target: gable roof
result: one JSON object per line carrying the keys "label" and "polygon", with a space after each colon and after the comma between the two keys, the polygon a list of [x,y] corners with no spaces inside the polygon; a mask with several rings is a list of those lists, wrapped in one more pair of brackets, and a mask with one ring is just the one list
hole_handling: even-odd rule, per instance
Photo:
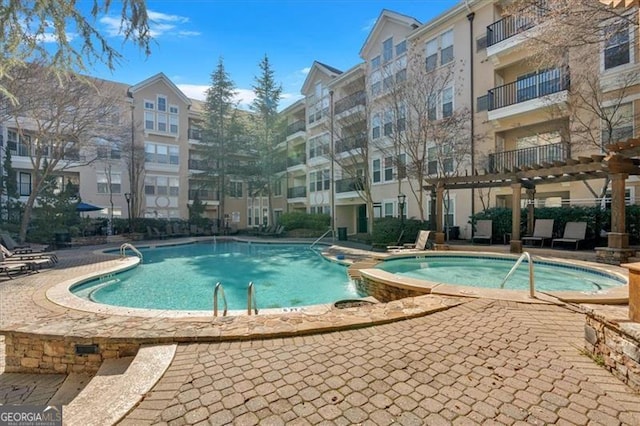
{"label": "gable roof", "polygon": [[161,72],[156,74],[129,88],[129,93],[133,94],[134,93],[147,87],[160,81],[164,82],[167,86],[177,94],[184,103],[188,105],[192,105],[192,101],[163,73]]}
{"label": "gable roof", "polygon": [[329,77],[329,78],[333,78],[343,73],[342,71],[317,61],[314,61],[307,76],[303,85],[302,84],[301,93],[306,93],[311,87],[311,86],[316,80],[319,73],[323,74]]}
{"label": "gable roof", "polygon": [[422,24],[416,19],[407,15],[385,9],[383,9],[380,14],[375,23],[374,26],[368,35],[359,53],[362,58],[365,59],[367,50],[372,47],[372,43],[378,36],[384,26],[389,22],[396,23],[407,27],[411,31],[419,27]]}

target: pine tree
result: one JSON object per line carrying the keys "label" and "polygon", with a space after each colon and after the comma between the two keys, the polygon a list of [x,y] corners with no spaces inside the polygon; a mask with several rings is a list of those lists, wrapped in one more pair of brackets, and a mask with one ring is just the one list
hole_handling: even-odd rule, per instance
{"label": "pine tree", "polygon": [[250,108],[258,117],[258,122],[255,145],[256,151],[259,158],[255,174],[252,178],[252,188],[257,196],[267,194],[268,200],[269,223],[273,223],[272,192],[273,177],[279,168],[278,158],[275,154],[275,147],[278,142],[277,136],[280,130],[278,108],[283,86],[275,82],[274,73],[267,54],[259,64],[260,74],[254,78],[256,83],[253,87],[255,98]]}

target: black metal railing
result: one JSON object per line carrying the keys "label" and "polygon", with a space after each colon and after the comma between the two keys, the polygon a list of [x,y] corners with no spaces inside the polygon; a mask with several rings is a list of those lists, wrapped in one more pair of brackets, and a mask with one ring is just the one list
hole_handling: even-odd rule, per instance
{"label": "black metal railing", "polygon": [[194,140],[201,140],[202,138],[202,130],[198,128],[189,128],[188,131],[188,138]]}
{"label": "black metal railing", "polygon": [[357,191],[365,189],[365,183],[363,179],[359,177],[354,178],[349,178],[338,180],[336,182],[336,193],[340,193]]}
{"label": "black metal railing", "polygon": [[541,0],[532,5],[526,7],[516,14],[507,16],[487,26],[486,40],[487,46],[491,46],[514,36],[536,26],[539,21],[548,13],[548,6],[544,0]]}
{"label": "black metal railing", "polygon": [[343,98],[339,100],[335,103],[334,110],[334,114],[339,114],[357,106],[361,105],[365,105],[366,101],[366,91],[358,91]]}
{"label": "black metal railing", "polygon": [[207,170],[212,169],[214,168],[210,166],[208,160],[190,159],[188,161],[188,165],[189,169],[194,170]]}
{"label": "black metal railing", "polygon": [[492,173],[499,173],[506,170],[512,171],[516,168],[521,168],[524,166],[543,165],[546,163],[551,164],[556,161],[565,161],[569,156],[569,147],[567,143],[562,142],[526,148],[489,154],[489,171]]}
{"label": "black metal railing", "polygon": [[302,198],[306,197],[306,186],[295,186],[297,187],[288,188],[287,194],[288,198]]}
{"label": "black metal railing", "polygon": [[337,140],[335,144],[335,152],[338,153],[347,152],[356,149],[364,148],[367,142],[366,133],[358,133],[360,134],[353,135]]}
{"label": "black metal railing", "polygon": [[489,111],[501,108],[563,91],[568,89],[570,85],[570,81],[568,68],[562,67],[533,73],[516,81],[488,90]]}
{"label": "black metal railing", "polygon": [[287,137],[295,133],[300,132],[304,132],[306,129],[306,125],[304,120],[299,120],[295,122],[288,125],[286,129],[285,136]]}
{"label": "black metal railing", "polygon": [[197,194],[199,200],[206,201],[219,201],[219,195],[218,191],[203,189],[196,190],[191,188],[189,191],[189,200],[194,200]]}
{"label": "black metal railing", "polygon": [[299,165],[304,165],[306,162],[306,156],[304,155],[300,155],[296,156],[287,158],[287,167],[293,167]]}

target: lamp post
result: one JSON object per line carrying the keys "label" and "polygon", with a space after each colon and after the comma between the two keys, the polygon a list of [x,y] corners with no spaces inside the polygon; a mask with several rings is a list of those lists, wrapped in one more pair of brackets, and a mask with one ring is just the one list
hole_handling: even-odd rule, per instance
{"label": "lamp post", "polygon": [[131,193],[125,193],[124,195],[127,203],[128,213],[128,218],[129,234],[133,233],[132,232],[132,225],[131,206],[130,204],[131,200]]}
{"label": "lamp post", "polygon": [[401,223],[401,230],[403,229],[404,223],[404,210],[406,199],[406,195],[405,195],[401,193],[397,196],[398,200],[399,212]]}

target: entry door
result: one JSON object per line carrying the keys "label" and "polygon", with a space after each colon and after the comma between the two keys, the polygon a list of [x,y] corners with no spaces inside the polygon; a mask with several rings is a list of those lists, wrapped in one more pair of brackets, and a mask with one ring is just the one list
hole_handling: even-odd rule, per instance
{"label": "entry door", "polygon": [[358,215],[357,222],[358,220],[357,232],[360,233],[367,233],[367,213],[366,204],[363,204],[358,206]]}

